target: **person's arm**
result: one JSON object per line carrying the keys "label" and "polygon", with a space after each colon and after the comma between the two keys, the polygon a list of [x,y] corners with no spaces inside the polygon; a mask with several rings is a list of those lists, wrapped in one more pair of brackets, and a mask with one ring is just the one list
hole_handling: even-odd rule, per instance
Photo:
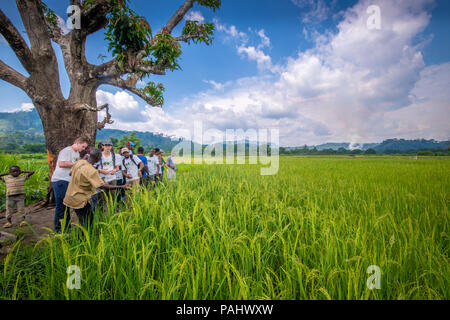
{"label": "person's arm", "polygon": [[138,171],[138,175],[141,179],[142,175],[142,170],[144,166],[144,162],[143,164],[142,160],[139,164]]}
{"label": "person's arm", "polygon": [[108,175],[109,173],[109,171],[105,169],[98,169],[99,172],[105,175]]}
{"label": "person's arm", "polygon": [[119,170],[119,165],[115,165],[117,166],[110,172],[111,175],[115,175]]}
{"label": "person's arm", "polygon": [[130,179],[131,177],[132,179],[131,175],[128,174],[126,170],[122,170],[122,172],[123,176]]}
{"label": "person's arm", "polygon": [[71,157],[70,156],[70,152],[67,150],[62,150],[60,154],[58,157],[57,166],[58,164],[60,168],[71,168],[74,166],[75,162],[70,161]]}
{"label": "person's arm", "polygon": [[74,162],[68,161],[59,161],[59,167],[62,168],[72,168],[75,164]]}
{"label": "person's arm", "polygon": [[9,172],[1,174],[0,173],[0,177],[6,176],[10,174]]}
{"label": "person's arm", "polygon": [[105,184],[100,187],[100,188],[108,190],[121,189],[128,188],[128,186],[116,186],[108,184]]}
{"label": "person's arm", "polygon": [[24,173],[28,175],[27,178],[29,178],[36,172],[32,171],[22,171],[22,173]]}

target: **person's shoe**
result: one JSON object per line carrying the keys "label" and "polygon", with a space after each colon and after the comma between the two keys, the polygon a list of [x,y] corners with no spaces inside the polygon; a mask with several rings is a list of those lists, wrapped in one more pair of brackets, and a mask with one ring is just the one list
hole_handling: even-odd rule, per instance
{"label": "person's shoe", "polygon": [[23,227],[27,226],[27,225],[26,221],[22,221],[19,226],[19,227]]}
{"label": "person's shoe", "polygon": [[12,223],[10,222],[6,222],[8,223],[5,223],[3,227],[5,228],[9,228],[12,227]]}

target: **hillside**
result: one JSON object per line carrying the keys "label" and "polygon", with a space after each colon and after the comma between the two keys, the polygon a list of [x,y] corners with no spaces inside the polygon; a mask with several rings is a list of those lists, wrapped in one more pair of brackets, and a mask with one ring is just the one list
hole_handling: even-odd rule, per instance
{"label": "hillside", "polygon": [[[0,150],[5,150],[12,151],[20,148],[24,151],[31,150],[39,150],[45,153],[44,139],[41,121],[36,110],[30,111],[23,111],[12,113],[0,113]],[[378,153],[410,152],[428,150],[448,150],[450,145],[448,140],[441,142],[433,140],[418,139],[416,140],[394,139],[389,139],[379,143],[374,143],[352,144],[348,142],[336,143],[327,143],[314,146],[306,146],[311,150],[315,148],[319,151],[347,149],[348,150],[359,149],[364,151],[370,148],[375,150]],[[158,147],[169,151],[182,140],[170,137],[163,134],[158,134],[150,132],[128,131],[113,129],[105,129],[98,131],[97,138],[98,142],[106,138],[120,139],[125,135],[133,133],[141,140],[142,145],[148,149],[150,147]],[[283,149],[293,151],[305,148],[303,147],[287,147]],[[245,141],[246,146],[253,142]],[[25,144],[29,148],[23,148]]]}
{"label": "hillside", "polygon": [[10,133],[16,131],[25,131],[42,132],[43,128],[38,112],[34,109],[31,111],[23,111],[11,113],[0,113],[0,133]]}
{"label": "hillside", "polygon": [[[45,142],[41,120],[35,108],[31,111],[22,111],[11,113],[0,113],[0,150],[7,150],[9,151],[16,150],[21,146],[27,144],[43,144]],[[144,132],[132,131],[132,132],[113,129],[104,129],[97,132],[97,140],[101,140],[108,138],[121,139],[123,136],[135,132],[144,147],[157,147],[168,150],[172,149],[180,140],[172,140],[172,138],[161,134],[157,134],[149,132]]]}

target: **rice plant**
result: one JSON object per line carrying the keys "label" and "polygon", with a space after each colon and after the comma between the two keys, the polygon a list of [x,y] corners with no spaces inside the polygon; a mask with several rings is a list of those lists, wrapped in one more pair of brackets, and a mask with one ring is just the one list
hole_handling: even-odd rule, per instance
{"label": "rice plant", "polygon": [[[119,204],[111,199],[108,215],[96,211],[95,226],[90,230],[72,230],[69,236],[48,236],[31,249],[18,243],[0,267],[0,297],[6,299],[444,299],[450,298],[449,217],[450,163],[448,159],[423,159],[363,157],[354,159],[333,157],[304,158],[282,157],[278,174],[273,176],[260,176],[259,166],[243,165],[193,165],[183,167],[176,182],[163,184],[153,190],[142,189],[130,196],[127,203]],[[81,270],[81,289],[70,291],[66,284],[68,277],[67,268],[73,264]],[[367,289],[368,269],[373,264],[381,269],[380,289]]]}

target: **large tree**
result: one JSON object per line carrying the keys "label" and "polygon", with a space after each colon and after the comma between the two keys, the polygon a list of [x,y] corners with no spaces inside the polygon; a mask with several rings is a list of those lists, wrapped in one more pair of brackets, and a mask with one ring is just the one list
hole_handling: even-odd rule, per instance
{"label": "large tree", "polygon": [[[97,106],[96,91],[100,85],[112,85],[128,91],[138,96],[152,106],[160,107],[163,103],[163,93],[164,87],[151,81],[150,75],[165,75],[168,70],[172,71],[179,68],[177,61],[181,53],[179,42],[211,43],[214,27],[212,23],[201,24],[196,21],[186,20],[181,35],[172,36],[172,32],[196,2],[201,6],[209,7],[214,10],[220,7],[221,0],[185,0],[174,14],[158,32],[152,33],[150,25],[145,18],[136,14],[129,6],[128,0],[71,0],[67,3],[81,10],[74,10],[70,17],[75,23],[80,16],[80,28],[74,28],[66,34],[61,30],[56,13],[41,0],[15,0],[24,25],[28,43],[6,15],[0,9],[0,31],[29,75],[24,75],[0,60],[0,79],[10,83],[24,91],[30,97],[42,120],[47,149],[50,173],[54,170],[56,157],[61,149],[72,143],[76,137],[83,135],[88,137],[94,144],[97,130],[112,122],[111,116],[107,105]],[[86,40],[88,36],[103,29],[112,55],[112,60],[99,65],[92,64],[87,61],[85,53]],[[70,93],[67,99],[63,96],[60,83],[59,68],[52,42],[56,43],[61,48],[65,68],[70,81]],[[144,89],[137,88],[136,83],[141,79],[146,80],[147,85]],[[98,121],[98,111],[106,110],[106,116],[102,121]]]}

